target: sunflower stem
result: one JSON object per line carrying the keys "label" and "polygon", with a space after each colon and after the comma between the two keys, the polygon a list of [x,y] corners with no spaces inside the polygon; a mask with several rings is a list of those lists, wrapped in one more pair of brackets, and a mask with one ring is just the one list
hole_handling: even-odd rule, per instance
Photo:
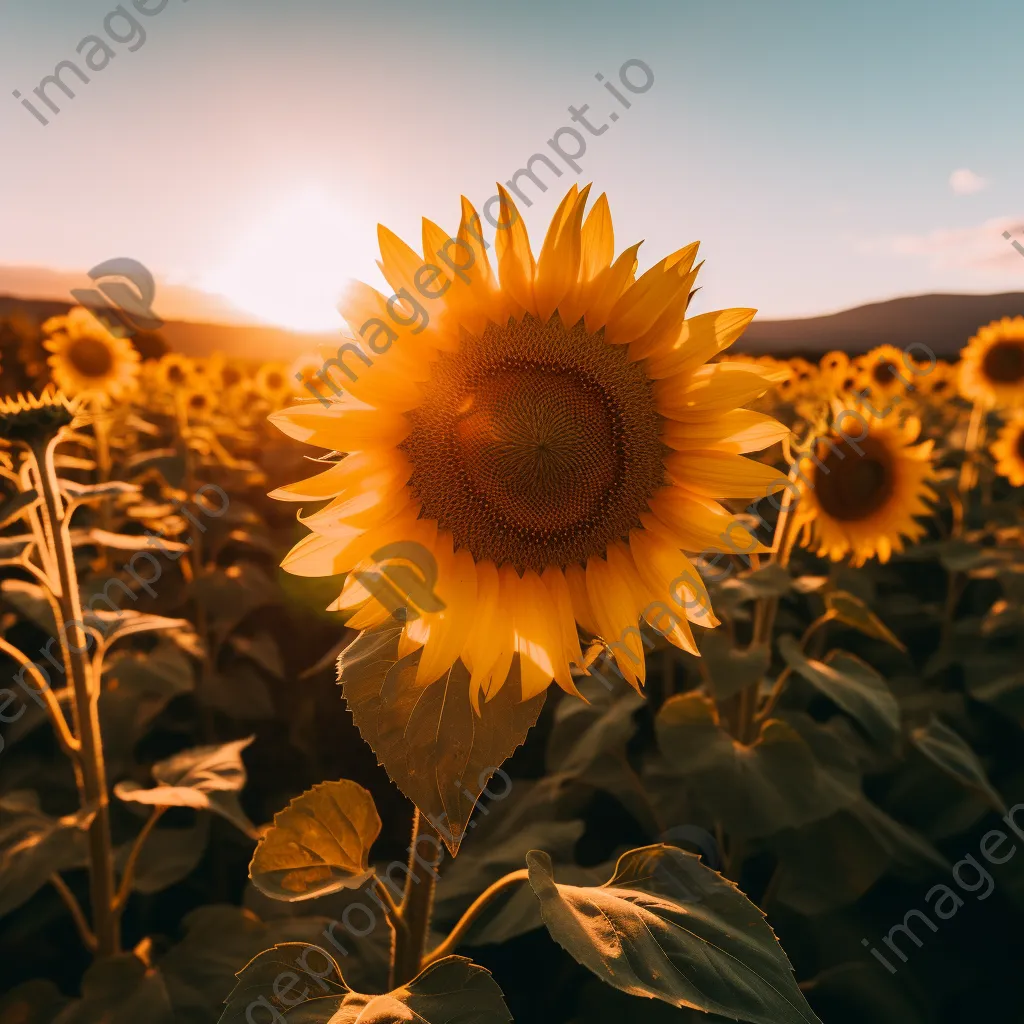
{"label": "sunflower stem", "polygon": [[483,909],[497,896],[512,886],[529,879],[528,869],[519,869],[500,878],[485,890],[472,904],[462,916],[445,940],[423,959],[423,968],[455,952],[459,944]]}
{"label": "sunflower stem", "polygon": [[958,485],[958,491],[963,503],[954,507],[955,522],[954,527],[954,535],[961,533],[965,524],[968,501],[968,492],[975,486],[976,476],[975,455],[979,446],[983,442],[985,411],[981,403],[975,402],[972,407],[965,444],[964,460],[961,466]]}
{"label": "sunflower stem", "polygon": [[88,832],[90,893],[95,951],[98,957],[110,957],[120,952],[119,916],[115,904],[114,862],[111,837],[109,801],[98,711],[100,686],[87,653],[90,637],[84,629],[77,574],[69,531],[70,519],[61,497],[53,456],[60,437],[32,446],[48,537],[52,542],[60,590],[57,596],[62,622],[58,624],[73,700],[72,705],[74,725],[79,749],[75,764],[82,808],[94,814]]}
{"label": "sunflower stem", "polygon": [[416,870],[423,867],[417,860],[420,839],[427,837],[435,844],[439,842],[436,832],[417,807],[414,816],[409,865],[402,902],[394,916],[390,987],[398,987],[412,980],[422,970],[437,880],[436,872],[431,867],[417,876]]}

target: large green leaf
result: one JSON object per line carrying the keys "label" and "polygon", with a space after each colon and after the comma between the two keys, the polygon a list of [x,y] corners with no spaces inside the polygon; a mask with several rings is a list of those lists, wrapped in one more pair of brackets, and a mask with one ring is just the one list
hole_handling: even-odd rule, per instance
{"label": "large green leaf", "polygon": [[907,651],[905,646],[870,608],[867,604],[854,595],[842,590],[828,592],[825,597],[826,605],[839,621],[856,629],[867,636],[885,641],[901,651]]}
{"label": "large green leaf", "polygon": [[87,863],[86,832],[93,818],[92,812],[81,812],[59,818],[52,817],[42,812],[36,793],[20,791],[0,796],[0,915],[6,914],[23,904],[48,883],[50,876],[72,868],[82,867]]}
{"label": "large green leaf", "polygon": [[345,697],[359,731],[395,783],[435,827],[453,856],[457,853],[477,799],[493,774],[525,739],[543,707],[547,691],[522,702],[517,662],[513,661],[513,671],[497,695],[481,704],[481,715],[475,713],[469,697],[469,673],[459,660],[446,675],[424,687],[415,683],[420,650],[398,660],[398,643],[403,627],[391,624],[361,633],[338,658],[338,675]]}
{"label": "large green leaf", "polygon": [[710,630],[705,632],[700,648],[714,696],[718,701],[722,701],[761,681],[768,669],[771,659],[771,652],[766,644],[754,645],[748,648],[738,647],[728,634],[720,630]]}
{"label": "large green leaf", "polygon": [[863,726],[868,735],[882,746],[888,748],[892,747],[899,736],[901,723],[899,705],[883,678],[868,665],[853,655],[843,651],[831,651],[824,662],[806,657],[795,638],[789,635],[778,638],[778,649],[787,663],[793,670],[827,696]]}
{"label": "large green leaf", "polygon": [[758,838],[824,818],[852,802],[859,794],[859,778],[853,771],[836,768],[826,771],[817,761],[809,746],[789,724],[777,719],[766,720],[755,742],[747,746],[738,742],[719,725],[713,702],[697,692],[672,696],[659,711],[656,720],[658,744],[666,761],[683,776],[687,787],[698,797],[702,806],[721,820],[730,835]]}
{"label": "large green leaf", "polygon": [[87,971],[82,982],[83,997],[69,1006],[53,1020],[52,1024],[149,1024],[175,1024],[171,1004],[164,981],[159,970],[146,966],[134,954],[123,954],[95,962]]}
{"label": "large green leaf", "polygon": [[206,746],[189,749],[152,766],[152,774],[158,785],[153,788],[145,788],[130,780],[119,782],[113,790],[121,800],[158,807],[188,807],[212,811],[224,817],[252,838],[258,838],[258,833],[241,808],[238,796],[246,781],[246,772],[241,756],[242,750],[253,742],[254,736],[217,746]]}
{"label": "large green leaf", "polygon": [[257,844],[249,869],[250,878],[259,890],[270,897],[287,901],[306,900],[345,888],[358,888],[373,874],[368,865],[369,852],[381,829],[381,823],[371,793],[350,779],[321,783],[293,799],[287,807],[275,815],[273,823]]}
{"label": "large green leaf", "polygon": [[851,904],[871,888],[890,867],[903,875],[918,877],[928,872],[948,870],[948,864],[938,851],[920,835],[884,813],[864,797],[826,819],[781,835],[776,841],[779,863],[775,894],[778,901],[806,915],[823,914]]}
{"label": "large green leaf", "polygon": [[[652,846],[628,852],[620,858],[613,877],[601,887],[580,887],[555,883],[549,856],[534,850],[527,858],[531,885],[540,900],[543,918],[553,938],[577,960],[609,985],[636,996],[660,999],[677,1007],[698,1009],[760,1024],[805,1024],[817,1021],[796,984],[790,964],[761,911],[744,896],[734,884],[701,863],[697,856],[672,847]],[[678,892],[702,891],[704,898],[699,904],[678,902]],[[643,1015],[642,1005],[637,1007],[637,1020]]]}
{"label": "large green leaf", "polygon": [[953,730],[934,717],[927,726],[913,731],[912,739],[916,747],[944,772],[955,779],[962,785],[980,794],[1001,814],[1006,814],[1006,809],[1002,798],[989,781],[984,768],[971,747]]}
{"label": "large green leaf", "polygon": [[258,1011],[274,1020],[282,1019],[289,1024],[398,1024],[402,1022],[432,1024],[512,1024],[500,990],[488,971],[461,957],[449,956],[429,966],[408,984],[381,995],[363,994],[349,990],[335,961],[325,950],[300,943],[284,943],[257,955],[241,972],[218,1024],[249,1024]]}

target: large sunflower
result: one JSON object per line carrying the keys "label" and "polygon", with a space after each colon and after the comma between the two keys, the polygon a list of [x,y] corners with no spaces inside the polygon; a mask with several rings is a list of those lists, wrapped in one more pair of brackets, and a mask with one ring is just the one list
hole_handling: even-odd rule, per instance
{"label": "large sunflower", "polygon": [[981,328],[962,351],[959,375],[960,392],[967,398],[984,407],[999,407],[1018,408],[1024,401],[1024,317],[1018,316],[994,321]]}
{"label": "large sunflower", "polygon": [[49,337],[44,343],[46,349],[52,353],[48,360],[54,382],[59,389],[71,396],[88,394],[101,400],[123,398],[134,389],[139,374],[140,356],[129,340],[114,334],[84,307],[73,307],[66,316],[53,317],[43,324],[43,330]]}
{"label": "large sunflower", "polygon": [[[405,626],[401,652],[423,648],[416,679],[429,684],[460,658],[469,670],[472,702],[497,694],[518,655],[525,700],[554,682],[575,693],[568,666],[582,657],[576,624],[609,643],[622,674],[635,686],[644,681],[644,654],[637,622],[644,617],[678,647],[697,653],[688,622],[717,625],[703,583],[683,551],[754,550],[755,542],[719,499],[760,497],[784,484],[777,471],[740,454],[765,448],[787,432],[775,419],[736,407],[765,393],[771,382],[758,367],[734,362],[704,365],[739,336],[755,312],[737,308],[684,319],[696,272],[696,243],[681,248],[635,280],[637,244],[615,258],[610,212],[603,194],[583,220],[588,190],[572,188],[558,207],[538,257],[532,253],[523,220],[503,189],[496,245],[498,278],[490,268],[474,208],[464,198],[457,237],[424,220],[423,257],[382,226],[379,231],[384,276],[408,300],[398,306],[364,284],[352,287],[340,306],[345,319],[365,339],[346,393],[326,405],[316,401],[282,410],[270,418],[290,437],[348,455],[316,477],[272,492],[285,500],[331,500],[303,522],[313,531],[290,552],[282,565],[297,576],[350,574],[333,609],[358,610],[348,625],[362,629],[384,622],[389,615],[357,578],[383,546],[397,542],[422,545],[436,560],[438,610],[428,610]],[[442,270],[440,252],[461,269]]]}
{"label": "large sunflower", "polygon": [[1016,487],[1024,486],[1024,414],[1018,413],[1003,426],[997,438],[989,448],[995,462],[996,471]]}
{"label": "large sunflower", "polygon": [[868,430],[858,429],[855,435],[851,425],[846,438],[836,435],[816,441],[814,455],[801,459],[801,492],[794,518],[794,529],[803,526],[803,544],[816,550],[818,555],[838,561],[852,553],[851,564],[857,567],[876,554],[881,562],[887,562],[893,551],[902,552],[905,539],[918,540],[926,529],[914,518],[931,512],[925,501],[936,497],[930,486],[932,440],[914,444],[920,434],[920,421],[908,416],[901,425],[892,417],[862,416],[857,417]]}

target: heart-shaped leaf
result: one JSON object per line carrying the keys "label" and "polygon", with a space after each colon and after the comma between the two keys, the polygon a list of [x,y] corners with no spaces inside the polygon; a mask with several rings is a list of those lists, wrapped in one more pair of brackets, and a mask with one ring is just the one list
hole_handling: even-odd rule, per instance
{"label": "heart-shaped leaf", "polygon": [[842,651],[831,651],[824,662],[808,658],[792,636],[786,635],[778,639],[778,649],[790,667],[833,701],[864,727],[869,736],[884,747],[891,747],[899,737],[901,725],[899,705],[883,678],[868,665],[853,655]]}
{"label": "heart-shaped leaf", "polygon": [[459,660],[446,675],[424,687],[415,683],[420,650],[398,660],[398,646],[403,627],[390,624],[361,633],[338,658],[338,675],[344,695],[360,733],[397,786],[415,804],[435,828],[454,857],[457,853],[476,802],[492,775],[523,741],[540,714],[547,691],[522,702],[517,660],[511,674],[497,695],[483,703],[478,717],[469,700],[469,673]]}
{"label": "heart-shaped leaf", "polygon": [[124,801],[164,807],[176,806],[210,810],[223,816],[252,838],[259,838],[259,834],[242,810],[237,796],[247,780],[241,753],[256,737],[250,737],[218,746],[203,746],[184,751],[152,767],[152,775],[159,785],[147,789],[130,780],[121,781],[114,788],[115,794]]}
{"label": "heart-shaped leaf", "polygon": [[[549,855],[536,850],[527,855],[530,883],[540,900],[543,919],[553,938],[575,959],[608,984],[635,996],[659,999],[679,1008],[691,1008],[761,1024],[820,1024],[801,993],[788,960],[761,911],[744,896],[734,884],[700,862],[700,857],[673,847],[657,845],[631,851],[620,857],[612,878],[600,887],[580,887],[555,883]],[[680,902],[679,895],[699,890],[704,895],[700,903]],[[642,1004],[637,1007],[637,1020],[643,1017]]]}
{"label": "heart-shaped leaf", "polygon": [[335,960],[320,947],[295,942],[279,944],[255,957],[237,976],[238,980],[218,1024],[250,1024],[259,1015],[290,1024],[395,1024],[414,1021],[423,1024],[512,1024],[501,991],[488,971],[461,957],[449,956],[429,966],[410,982],[383,995],[362,994],[349,989]]}
{"label": "heart-shaped leaf", "polygon": [[759,644],[746,648],[738,647],[728,634],[720,630],[707,630],[701,642],[700,650],[710,681],[715,700],[722,701],[759,682],[767,672],[771,659],[771,653],[767,644]]}
{"label": "heart-shaped leaf", "polygon": [[289,901],[310,899],[345,888],[358,888],[373,874],[368,865],[369,852],[381,829],[381,823],[371,793],[350,779],[321,783],[294,799],[287,807],[275,815],[273,824],[258,843],[249,868],[250,877],[258,889],[272,898]]}
{"label": "heart-shaped leaf", "polygon": [[953,730],[934,717],[928,726],[914,730],[911,736],[913,742],[918,749],[944,772],[968,788],[980,794],[1001,814],[1007,813],[1004,802],[999,794],[990,783],[984,768],[971,747]]}
{"label": "heart-shaped leaf", "polygon": [[163,978],[158,970],[147,966],[133,954],[121,954],[95,962],[85,974],[82,983],[82,999],[75,1001],[53,1020],[53,1024],[92,1024],[109,1021],[113,1024],[136,1021],[152,1024],[175,1024],[170,999]]}
{"label": "heart-shaped leaf", "polygon": [[94,814],[81,812],[55,819],[41,811],[36,793],[20,791],[0,796],[0,915],[6,914],[25,903],[40,889],[47,884],[51,875],[73,868],[81,867],[87,864],[86,833]]}
{"label": "heart-shaped leaf", "polygon": [[742,745],[720,726],[713,703],[698,692],[670,697],[658,712],[656,726],[659,747],[670,766],[685,777],[685,784],[707,809],[711,810],[730,834],[753,838],[771,835],[785,828],[794,828],[828,816],[860,796],[859,777],[853,772],[836,768],[828,772],[819,764],[809,746],[790,725],[775,718],[765,722],[755,743]]}
{"label": "heart-shaped leaf", "polygon": [[868,605],[855,596],[845,591],[831,591],[825,595],[826,607],[833,612],[838,620],[858,630],[865,635],[887,642],[902,652],[906,652],[906,647],[871,610]]}

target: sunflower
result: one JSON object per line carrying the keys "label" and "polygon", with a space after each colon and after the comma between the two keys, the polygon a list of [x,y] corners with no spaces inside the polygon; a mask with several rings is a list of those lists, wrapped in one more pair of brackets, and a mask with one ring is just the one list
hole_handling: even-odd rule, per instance
{"label": "sunflower", "polygon": [[1018,316],[994,321],[981,328],[962,351],[959,375],[960,392],[966,398],[986,408],[1001,407],[1017,408],[1024,402],[1024,317]]}
{"label": "sunflower", "polygon": [[[740,336],[756,311],[736,308],[684,319],[695,276],[696,243],[681,248],[635,280],[637,244],[615,258],[610,210],[603,194],[583,220],[589,188],[572,187],[557,209],[539,254],[534,257],[523,220],[502,188],[495,276],[479,234],[480,217],[465,198],[457,237],[424,220],[422,256],[381,226],[382,273],[396,292],[431,294],[418,317],[372,289],[357,283],[344,296],[340,312],[379,357],[364,360],[349,391],[325,406],[316,400],[280,411],[270,419],[292,438],[348,455],[316,477],[272,492],[285,500],[331,500],[303,521],[313,532],[297,544],[281,564],[302,577],[350,573],[332,610],[358,610],[347,624],[362,629],[385,622],[390,614],[356,578],[384,546],[399,541],[427,552],[437,565],[436,597],[442,605],[405,624],[400,652],[422,649],[416,680],[429,684],[460,659],[469,671],[473,706],[497,693],[518,656],[524,700],[553,682],[575,693],[569,666],[581,658],[577,625],[608,644],[623,676],[635,687],[644,683],[644,654],[637,622],[643,617],[676,646],[697,653],[688,621],[717,625],[703,584],[684,551],[759,550],[756,541],[718,499],[761,497],[785,484],[777,470],[742,456],[775,443],[787,430],[769,416],[736,408],[768,390],[771,381],[754,363],[706,363]],[[442,251],[464,266],[449,275],[433,262]],[[431,286],[416,288],[426,265]]]}
{"label": "sunflower", "polygon": [[290,385],[294,394],[307,397],[310,389],[317,391],[322,387],[322,380],[317,376],[324,368],[325,360],[314,353],[307,353],[297,358],[291,365],[288,376],[290,381]]}
{"label": "sunflower", "polygon": [[[851,565],[859,566],[874,555],[885,563],[894,551],[903,551],[904,539],[919,540],[926,528],[913,518],[931,512],[925,501],[936,497],[928,485],[931,469],[932,440],[914,444],[920,434],[920,421],[907,416],[902,423],[895,423],[895,417],[861,416],[862,428],[845,438],[837,434],[817,440],[814,454],[801,459],[800,493],[793,528],[803,527],[802,544],[837,562],[852,552]],[[837,403],[835,410],[838,419],[843,411]]]}
{"label": "sunflower", "polygon": [[293,397],[292,378],[289,377],[287,368],[282,364],[275,361],[262,365],[256,374],[255,381],[256,390],[262,397],[273,405],[278,406]]}
{"label": "sunflower", "polygon": [[996,464],[996,471],[1003,476],[1015,487],[1024,486],[1024,414],[1018,412],[1002,428],[997,438],[989,448]]}
{"label": "sunflower", "polygon": [[157,365],[156,374],[161,385],[164,390],[172,393],[193,383],[196,377],[193,360],[183,355],[175,353],[168,353],[161,357]]}
{"label": "sunflower", "polygon": [[859,371],[857,384],[860,390],[868,389],[874,399],[891,399],[916,388],[917,377],[916,363],[911,360],[904,351],[890,344],[884,344],[871,350],[858,361]]}
{"label": "sunflower", "polygon": [[945,361],[937,359],[932,367],[916,379],[917,386],[920,397],[934,401],[940,404],[944,403],[956,395],[957,367]]}
{"label": "sunflower", "polygon": [[16,398],[0,398],[0,439],[9,443],[38,444],[46,442],[65,427],[71,425],[76,415],[76,406],[60,391],[48,386],[38,396],[31,394],[18,394]]}
{"label": "sunflower", "polygon": [[205,388],[200,387],[189,392],[186,397],[184,403],[185,410],[190,419],[205,419],[213,412],[215,405],[213,393]]}
{"label": "sunflower", "polygon": [[85,307],[74,307],[64,316],[50,318],[43,325],[43,332],[49,336],[43,345],[51,354],[48,360],[54,382],[60,390],[72,396],[87,394],[103,402],[127,396],[136,386],[141,358],[129,340],[114,334]]}

